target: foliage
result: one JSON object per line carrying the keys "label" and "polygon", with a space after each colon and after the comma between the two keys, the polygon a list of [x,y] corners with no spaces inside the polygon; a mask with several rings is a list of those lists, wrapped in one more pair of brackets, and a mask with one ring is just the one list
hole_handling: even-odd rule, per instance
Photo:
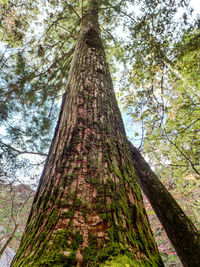
{"label": "foliage", "polygon": [[1,246],[13,233],[13,229],[17,226],[17,231],[14,233],[14,237],[11,241],[9,245],[15,252],[19,245],[20,240],[24,231],[25,226],[28,214],[31,207],[33,196],[33,192],[29,185],[22,184],[17,186],[9,185],[1,185],[0,188],[0,224],[2,230],[0,234],[0,242]]}
{"label": "foliage", "polygon": [[[198,29],[185,40],[187,41],[178,44],[180,53],[171,63],[164,62],[164,67],[158,66],[152,70],[156,73],[151,83],[140,84],[137,91],[131,95],[127,95],[126,102],[129,106],[129,110],[134,120],[142,120],[143,124],[143,133],[144,139],[142,140],[144,144],[143,149],[151,163],[160,175],[168,178],[176,186],[178,194],[190,194],[190,188],[195,191],[199,189],[199,176],[200,172],[199,165],[199,101],[199,84],[198,63],[199,47],[192,51],[187,51],[188,43],[191,39],[198,38]],[[132,104],[141,101],[143,104],[143,111],[141,112],[139,107],[133,108]],[[194,199],[194,203],[193,210],[194,214],[199,213],[198,204],[197,207]],[[130,98],[133,103],[128,102]],[[188,180],[190,185],[188,188]]]}
{"label": "foliage", "polygon": [[[86,1],[26,1],[25,3],[14,1],[15,2],[1,3],[0,7],[1,11],[1,20],[0,35],[1,39],[0,54],[1,52],[0,66],[2,70],[0,77],[0,125],[2,134],[0,136],[0,148],[2,156],[1,161],[6,165],[10,161],[10,168],[27,171],[26,176],[31,176],[36,164],[39,168],[43,163],[54,130],[62,95],[65,90],[71,59],[74,51],[74,46],[86,8]],[[124,0],[115,4],[115,9],[112,8],[113,1],[102,1],[102,12],[100,12],[100,19],[103,26],[102,34],[105,40],[105,46],[113,52],[113,45],[119,48],[119,41],[110,34],[110,30],[114,28],[120,22],[119,9],[122,9]],[[34,154],[34,158],[28,156]]]}

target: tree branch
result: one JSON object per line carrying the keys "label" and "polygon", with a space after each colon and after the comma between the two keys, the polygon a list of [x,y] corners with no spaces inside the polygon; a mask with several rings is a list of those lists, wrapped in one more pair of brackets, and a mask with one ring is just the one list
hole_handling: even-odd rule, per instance
{"label": "tree branch", "polygon": [[0,147],[3,147],[4,146],[18,153],[18,155],[25,154],[30,154],[34,155],[47,156],[47,154],[40,152],[26,151],[27,150],[22,151],[15,148],[10,145],[4,143],[0,141]]}
{"label": "tree branch", "polygon": [[186,153],[183,153],[181,149],[175,144],[177,143],[175,143],[170,139],[169,138],[164,125],[163,126],[164,133],[166,137],[170,144],[172,144],[180,153],[190,164],[190,165],[195,172],[196,173],[200,176],[200,174],[196,168],[195,167],[193,163],[187,155],[184,154]]}

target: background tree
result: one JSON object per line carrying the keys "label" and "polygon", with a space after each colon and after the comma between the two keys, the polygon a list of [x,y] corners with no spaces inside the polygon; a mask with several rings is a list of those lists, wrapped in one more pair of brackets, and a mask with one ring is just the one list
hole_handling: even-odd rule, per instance
{"label": "background tree", "polygon": [[0,257],[2,256],[7,246],[11,246],[16,249],[18,248],[18,243],[23,233],[25,227],[25,223],[28,216],[27,211],[31,206],[33,196],[33,192],[28,185],[23,185],[13,186],[12,184],[6,185],[8,184],[1,184],[0,189],[0,217],[1,227],[6,231],[1,235],[0,240],[1,248],[0,253]]}

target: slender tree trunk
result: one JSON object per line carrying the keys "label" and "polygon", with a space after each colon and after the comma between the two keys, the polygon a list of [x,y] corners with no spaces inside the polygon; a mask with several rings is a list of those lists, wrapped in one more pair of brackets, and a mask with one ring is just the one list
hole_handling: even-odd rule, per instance
{"label": "slender tree trunk", "polygon": [[12,265],[16,267],[31,266],[92,266],[163,266],[149,224],[143,203],[142,197],[134,171],[134,166],[126,139],[125,131],[117,104],[101,39],[99,34],[97,6],[100,1],[89,1],[89,12],[84,18],[83,23],[76,46],[66,91],[62,105],[59,119],[46,163],[34,201],[25,232],[18,251]]}
{"label": "slender tree trunk", "polygon": [[185,214],[181,208],[172,196],[158,178],[155,174],[150,168],[148,164],[141,155],[139,151],[129,141],[130,148],[132,153],[132,157],[135,165],[136,172],[140,186],[142,190],[148,199],[163,227],[166,232],[168,237],[177,253],[184,266],[189,267],[200,267],[200,234],[196,228],[190,220]]}
{"label": "slender tree trunk", "polygon": [[5,251],[8,246],[11,242],[15,236],[15,234],[19,225],[17,224],[16,223],[12,232],[8,237],[8,238],[3,246],[0,250],[0,260]]}

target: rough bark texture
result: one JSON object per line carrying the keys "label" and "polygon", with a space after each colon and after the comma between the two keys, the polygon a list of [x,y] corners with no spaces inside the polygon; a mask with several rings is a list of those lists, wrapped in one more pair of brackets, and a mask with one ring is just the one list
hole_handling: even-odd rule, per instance
{"label": "rough bark texture", "polygon": [[85,17],[78,39],[69,76],[66,93],[63,100],[59,119],[46,163],[34,201],[25,232],[19,249],[12,265],[16,267],[31,266],[92,266],[163,266],[148,221],[141,194],[134,171],[134,167],[127,141],[124,128],[113,89],[112,83],[98,27],[96,6],[98,1],[90,1],[90,12]]}
{"label": "rough bark texture", "polygon": [[166,232],[168,237],[177,253],[180,259],[185,267],[200,267],[200,234],[196,228],[193,224],[185,214],[181,208],[172,196],[167,190],[154,173],[150,168],[148,164],[141,155],[139,151],[129,142],[130,148],[132,152],[132,155],[140,187],[148,199],[163,227]]}

